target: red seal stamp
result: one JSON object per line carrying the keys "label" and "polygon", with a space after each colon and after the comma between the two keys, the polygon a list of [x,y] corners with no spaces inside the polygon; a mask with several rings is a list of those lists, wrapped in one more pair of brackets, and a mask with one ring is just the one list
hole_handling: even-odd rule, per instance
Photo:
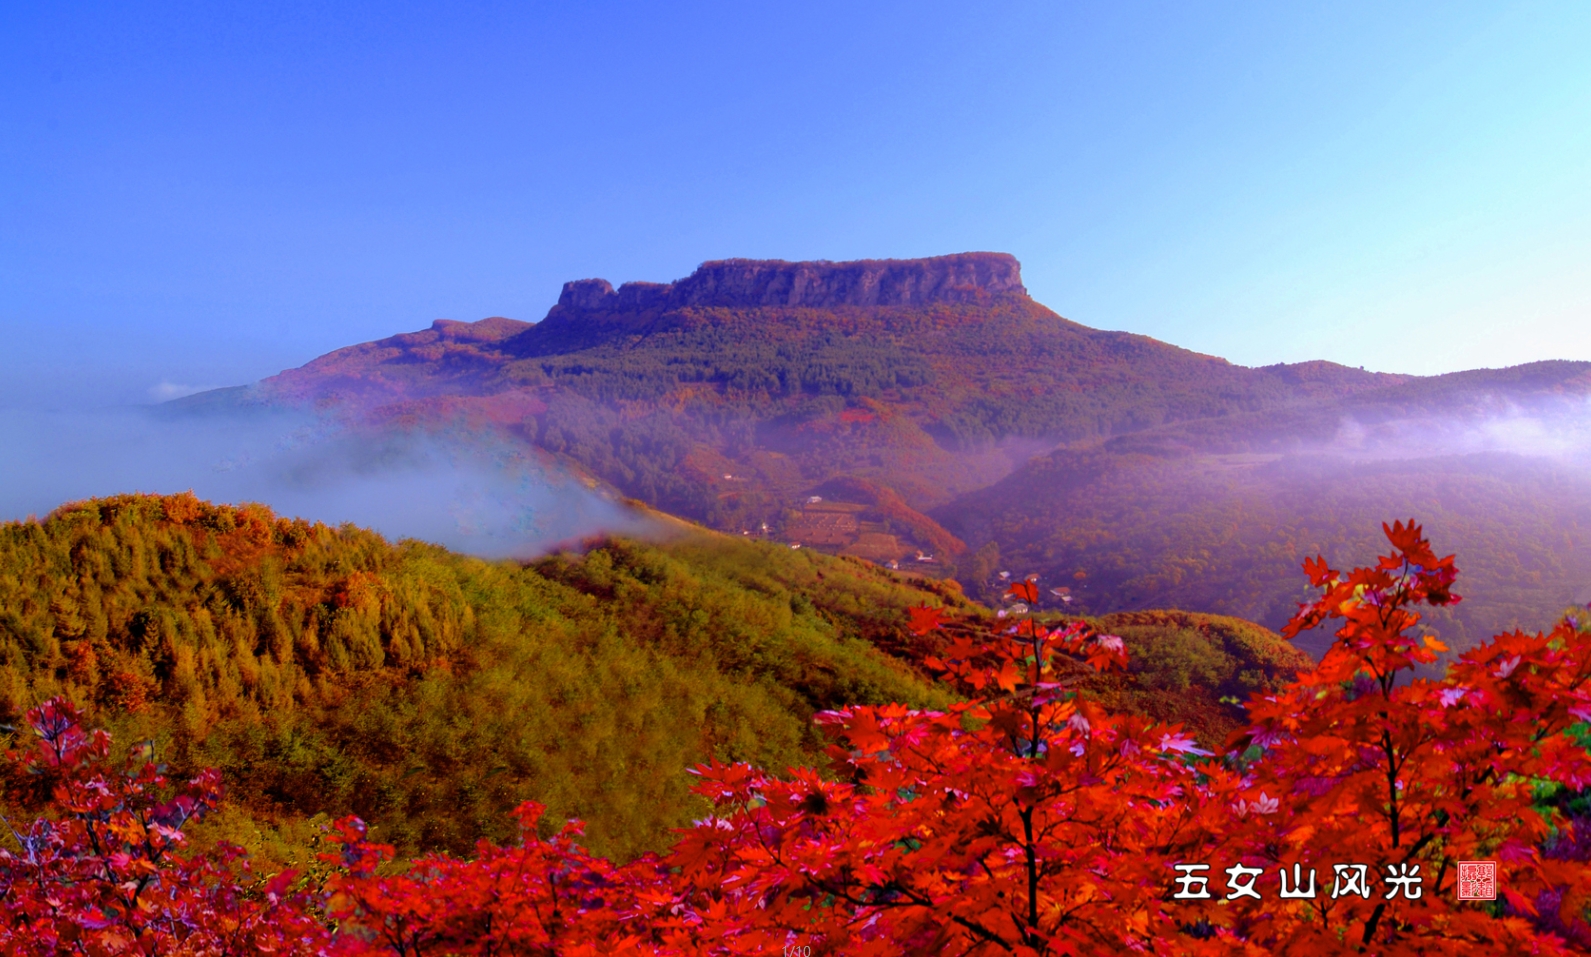
{"label": "red seal stamp", "polygon": [[1458,863],[1457,896],[1459,900],[1495,900],[1497,896],[1496,877],[1496,863],[1491,861],[1462,861]]}

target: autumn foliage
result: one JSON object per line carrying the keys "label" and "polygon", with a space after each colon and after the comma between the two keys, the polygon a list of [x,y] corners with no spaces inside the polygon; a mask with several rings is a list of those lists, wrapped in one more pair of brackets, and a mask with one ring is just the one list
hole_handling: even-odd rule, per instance
{"label": "autumn foliage", "polygon": [[14,847],[0,852],[0,952],[9,955],[270,953],[325,938],[326,931],[301,896],[291,895],[292,873],[257,881],[236,849],[225,848],[208,855],[185,854],[182,827],[196,815],[217,804],[220,777],[213,769],[181,785],[168,782],[145,748],[135,749],[123,765],[110,761],[110,737],[103,731],[84,733],[76,709],[56,698],[28,714],[36,740],[31,750],[6,754],[11,781],[24,785],[6,796],[25,805],[29,797],[46,795],[52,811],[22,830],[7,821]]}
{"label": "autumn foliage", "polygon": [[[1341,573],[1314,559],[1305,568],[1321,597],[1301,608],[1288,633],[1334,624],[1337,637],[1319,665],[1280,691],[1248,702],[1249,722],[1221,755],[1204,752],[1182,728],[1105,712],[1075,689],[1086,675],[1125,664],[1124,643],[1078,622],[1051,629],[1025,616],[1004,617],[981,634],[925,608],[911,611],[911,630],[937,638],[927,664],[962,692],[961,702],[939,711],[892,705],[847,707],[818,715],[831,743],[828,767],[775,774],[744,764],[709,764],[696,770],[714,813],[681,832],[672,850],[618,866],[581,850],[578,822],[549,838],[538,837],[539,806],[522,806],[518,843],[479,845],[470,859],[431,855],[399,867],[355,818],[336,823],[319,870],[255,877],[236,852],[186,853],[180,827],[218,799],[213,775],[171,786],[144,750],[113,766],[107,737],[83,732],[71,707],[52,701],[29,714],[37,744],[10,757],[8,804],[48,804],[0,857],[0,953],[653,954],[766,954],[797,946],[812,954],[1410,954],[1577,953],[1590,946],[1591,869],[1566,798],[1591,786],[1585,734],[1591,715],[1591,638],[1567,620],[1547,635],[1506,634],[1449,662],[1441,679],[1429,678],[1445,648],[1421,634],[1419,607],[1456,603],[1454,558],[1438,558],[1414,523],[1386,527],[1392,550],[1374,566]],[[1498,901],[1458,901],[1458,861],[1495,861]],[[1318,875],[1314,896],[1283,898],[1281,872]],[[1207,896],[1188,895],[1178,876],[1207,863]],[[1254,895],[1234,894],[1228,868],[1254,873]],[[1342,892],[1340,865],[1362,865],[1369,879]],[[1032,601],[1032,582],[1013,584],[1010,598]]]}

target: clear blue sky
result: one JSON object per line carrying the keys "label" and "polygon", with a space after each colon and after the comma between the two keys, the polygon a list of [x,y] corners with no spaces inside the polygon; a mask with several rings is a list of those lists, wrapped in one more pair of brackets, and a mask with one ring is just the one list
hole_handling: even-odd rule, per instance
{"label": "clear blue sky", "polygon": [[149,401],[153,390],[250,382],[338,347],[451,318],[541,318],[567,278],[673,280],[707,259],[912,257],[968,250],[1012,251],[1037,299],[1085,325],[1140,332],[1249,365],[1320,357],[1374,369],[1428,373],[1591,353],[1591,4],[1184,3],[418,4],[70,4],[0,1],[0,405]]}

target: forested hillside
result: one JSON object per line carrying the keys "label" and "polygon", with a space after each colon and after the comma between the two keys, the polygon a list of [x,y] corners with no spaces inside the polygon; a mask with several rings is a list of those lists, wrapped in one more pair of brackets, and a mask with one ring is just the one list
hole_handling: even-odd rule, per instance
{"label": "forested hillside", "polygon": [[262,507],[213,506],[188,497],[124,497],[70,505],[42,522],[0,526],[0,719],[9,725],[36,702],[60,693],[90,706],[125,741],[153,738],[160,754],[178,768],[221,767],[240,804],[239,829],[280,827],[288,844],[307,834],[298,823],[314,814],[360,813],[402,848],[467,848],[480,836],[504,837],[513,825],[509,810],[527,797],[591,822],[590,845],[621,856],[662,845],[693,811],[683,769],[713,756],[777,768],[811,761],[813,711],[855,701],[944,702],[944,694],[863,640],[861,631],[933,595],[858,567],[750,543],[726,542],[730,555],[699,543],[679,543],[678,554],[629,542],[611,542],[578,558],[552,557],[532,567],[479,561],[413,541],[392,546],[373,533],[277,518]]}
{"label": "forested hillside", "polygon": [[[224,507],[179,495],[118,497],[66,505],[45,520],[0,525],[0,724],[15,726],[26,709],[57,694],[78,702],[126,743],[147,740],[179,776],[210,765],[221,769],[233,801],[198,833],[237,841],[274,860],[301,860],[324,817],[357,812],[406,855],[422,849],[467,850],[478,838],[506,839],[515,825],[509,811],[526,798],[547,804],[551,823],[575,816],[589,821],[588,846],[621,857],[668,845],[671,831],[702,813],[685,769],[712,758],[776,769],[822,762],[814,712],[860,702],[944,705],[951,697],[917,666],[925,650],[905,629],[908,606],[928,604],[969,622],[991,615],[933,579],[906,579],[867,563],[680,527],[663,545],[613,539],[527,564],[479,561],[412,540],[393,545],[372,532],[279,518],[261,506]],[[1096,688],[1221,736],[1232,720],[1216,697],[1273,685],[1302,662],[1275,636],[1239,622],[1182,618],[1145,630],[1141,621],[1122,631],[1142,659],[1133,675]]]}

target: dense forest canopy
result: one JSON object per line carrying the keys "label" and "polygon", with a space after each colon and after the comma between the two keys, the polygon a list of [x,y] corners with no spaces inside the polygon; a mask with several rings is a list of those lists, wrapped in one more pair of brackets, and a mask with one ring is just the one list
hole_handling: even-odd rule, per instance
{"label": "dense forest canopy", "polygon": [[923,599],[925,592],[858,568],[823,588],[823,608],[781,575],[805,570],[824,556],[782,555],[770,569],[764,546],[732,541],[733,557],[681,543],[682,557],[636,543],[612,542],[577,559],[553,557],[531,567],[465,558],[419,542],[388,543],[371,532],[278,518],[260,506],[212,506],[191,497],[122,497],[67,506],[45,521],[0,526],[0,721],[14,724],[31,705],[59,693],[97,710],[125,740],[153,739],[164,757],[180,768],[220,766],[249,815],[286,829],[315,814],[361,813],[403,848],[464,847],[513,823],[506,812],[527,796],[542,800],[556,815],[589,818],[592,844],[621,855],[659,845],[691,812],[682,769],[706,758],[755,760],[774,768],[798,762],[815,741],[809,715],[845,701],[944,701],[943,693],[873,648],[839,609],[862,608],[872,617]]}

